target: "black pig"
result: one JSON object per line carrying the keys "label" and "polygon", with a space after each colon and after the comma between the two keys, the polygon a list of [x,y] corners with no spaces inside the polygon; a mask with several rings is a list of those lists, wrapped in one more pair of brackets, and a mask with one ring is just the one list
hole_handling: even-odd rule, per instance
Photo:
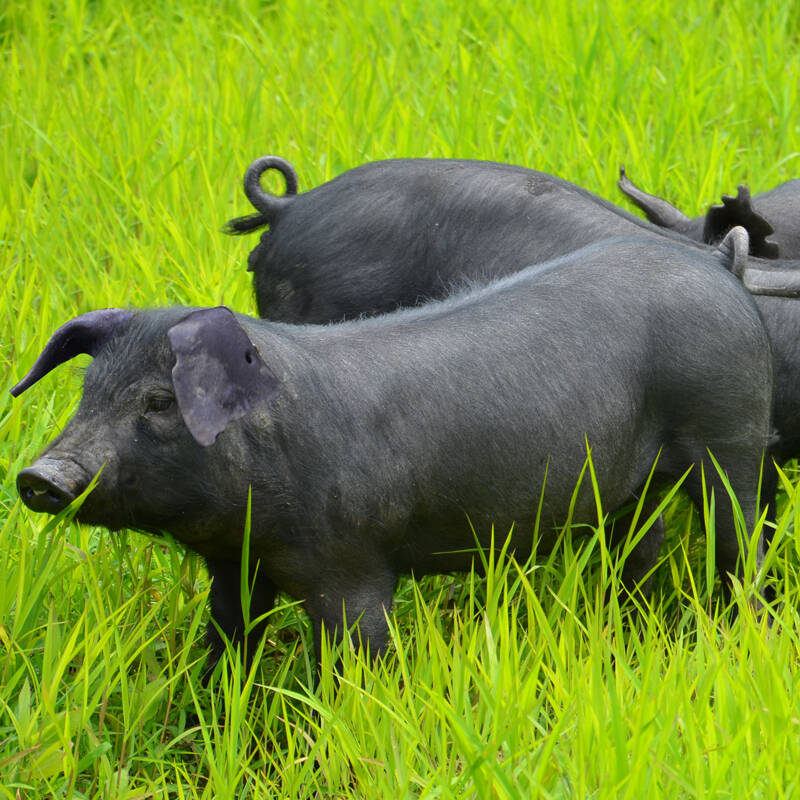
{"label": "black pig", "polygon": [[[486,282],[574,251],[599,240],[626,235],[649,235],[701,246],[686,237],[650,223],[565,180],[520,166],[468,160],[404,159],[368,163],[348,171],[329,182],[297,195],[297,176],[288,161],[270,155],[253,161],[245,175],[245,193],[260,213],[229,221],[228,232],[243,233],[269,225],[247,260],[252,271],[259,316],[287,322],[322,323],[390,311],[448,295],[466,281]],[[287,181],[285,196],[268,195],[260,186],[259,177],[268,169],[278,169]]]}
{"label": "black pig", "polygon": [[722,205],[712,205],[704,217],[689,218],[662,198],[648,194],[635,185],[627,176],[625,169],[621,168],[618,186],[625,195],[644,212],[650,222],[679,233],[698,242],[718,243],[732,227],[739,225],[746,227],[750,236],[750,253],[767,258],[800,259],[800,180],[790,180],[773,189],[751,198],[749,188],[743,184],[738,186],[737,196],[722,195]]}
{"label": "black pig", "polygon": [[[623,507],[638,493],[657,459],[657,481],[673,482],[694,464],[684,485],[696,505],[702,501],[701,466],[716,497],[716,560],[721,574],[737,573],[740,552],[730,500],[707,454],[710,449],[726,473],[749,525],[756,519],[760,463],[770,432],[772,365],[770,344],[752,298],[725,268],[746,256],[747,236],[739,228],[716,254],[641,238],[608,240],[481,288],[394,314],[325,326],[294,326],[236,315],[223,308],[90,312],[59,328],[27,376],[11,391],[16,395],[78,351],[92,353],[79,409],[64,431],[16,481],[23,501],[36,511],[57,512],[73,500],[104,467],[77,516],[87,523],[169,533],[203,556],[213,577],[211,613],[228,636],[236,637],[242,626],[239,580],[248,490],[252,490],[251,562],[254,618],[271,608],[277,589],[303,600],[313,622],[317,657],[322,629],[343,636],[343,610],[376,654],[386,645],[386,619],[398,575],[469,569],[476,543],[489,547],[491,525],[504,534],[514,524],[510,550],[522,559],[530,553],[537,514],[542,552],[555,543],[555,527],[564,522],[589,448],[606,510]],[[598,510],[587,478],[576,496],[573,520],[596,523]],[[222,648],[213,626],[208,633],[215,658]]]}

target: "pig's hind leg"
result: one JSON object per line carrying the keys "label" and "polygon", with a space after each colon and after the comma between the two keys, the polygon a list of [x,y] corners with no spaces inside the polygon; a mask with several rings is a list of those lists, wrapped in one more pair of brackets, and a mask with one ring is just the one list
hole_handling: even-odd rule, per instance
{"label": "pig's hind leg", "polygon": [[[750,555],[749,548],[754,526],[760,511],[758,487],[761,464],[760,454],[728,454],[720,447],[716,453],[710,446],[709,451],[715,456],[724,476],[724,481],[715,465],[705,452],[703,459],[698,458],[684,486],[702,518],[704,503],[710,504],[713,495],[714,516],[713,514],[715,559],[726,597],[730,591],[730,576],[743,577],[744,560]],[[762,534],[754,544],[755,569],[759,569],[764,555],[764,538]],[[726,486],[727,482],[742,513],[740,518]],[[774,506],[774,498],[764,497],[762,502]],[[768,480],[766,487],[772,486]]]}
{"label": "pig's hind leg", "polygon": [[[648,598],[651,590],[654,569],[657,563],[665,537],[665,530],[663,516],[659,515],[626,556],[622,569],[621,580],[624,595],[634,597]],[[648,496],[642,506],[635,531],[631,531],[635,514],[635,509],[623,512],[616,516],[612,532],[611,547],[620,555],[630,535],[638,536],[643,525],[658,506],[660,497],[656,496]],[[621,597],[621,601],[627,598]]]}

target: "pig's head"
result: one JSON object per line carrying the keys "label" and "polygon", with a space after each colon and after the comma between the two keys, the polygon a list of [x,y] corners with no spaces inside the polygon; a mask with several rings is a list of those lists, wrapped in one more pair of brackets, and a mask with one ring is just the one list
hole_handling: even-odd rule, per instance
{"label": "pig's head", "polygon": [[746,229],[750,238],[750,253],[759,257],[775,259],[779,257],[779,249],[776,243],[768,241],[767,237],[775,232],[774,228],[764,217],[757,213],[753,206],[749,189],[745,184],[738,185],[737,196],[722,195],[722,204],[710,206],[705,219],[703,231],[703,242],[714,244],[720,242],[733,227],[740,226]]}
{"label": "pig's head", "polygon": [[176,309],[142,312],[108,309],[78,316],[57,330],[26,377],[11,390],[15,397],[60,364],[83,352],[95,357],[85,374],[83,395],[76,415],[31,467],[19,472],[16,485],[24,502],[35,511],[55,513],[63,509],[87,488],[93,477],[99,473],[97,484],[78,511],[79,520],[112,528],[129,527],[156,533],[166,529],[191,546],[217,535],[234,508],[244,508],[248,486],[245,447],[246,434],[241,425],[231,425],[277,393],[280,385],[230,310],[222,307],[198,310]]}

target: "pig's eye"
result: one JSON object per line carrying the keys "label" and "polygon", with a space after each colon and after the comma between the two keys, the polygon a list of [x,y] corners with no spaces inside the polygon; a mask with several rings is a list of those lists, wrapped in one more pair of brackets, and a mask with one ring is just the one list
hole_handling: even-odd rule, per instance
{"label": "pig's eye", "polygon": [[163,393],[149,395],[147,398],[145,412],[147,414],[164,412],[169,410],[173,407],[175,400],[171,394]]}

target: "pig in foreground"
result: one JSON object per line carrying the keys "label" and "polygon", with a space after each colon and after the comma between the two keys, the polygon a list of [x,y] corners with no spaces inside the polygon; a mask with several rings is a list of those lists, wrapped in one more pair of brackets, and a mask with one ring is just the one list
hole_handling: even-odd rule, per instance
{"label": "pig in foreground", "polygon": [[[379,317],[326,326],[294,326],[236,315],[226,309],[100,310],[76,318],[57,331],[26,377],[11,391],[16,395],[79,352],[91,353],[80,407],[66,429],[16,481],[23,501],[35,511],[58,512],[78,496],[102,467],[96,486],[79,509],[78,519],[101,526],[169,533],[204,557],[212,577],[212,616],[231,639],[241,631],[240,566],[248,493],[252,489],[250,556],[254,583],[251,616],[267,612],[279,590],[303,601],[313,622],[317,658],[323,628],[341,638],[345,622],[359,622],[362,640],[377,655],[386,644],[388,612],[399,573],[419,574],[469,569],[477,543],[489,548],[491,527],[504,534],[514,526],[510,548],[520,559],[529,555],[541,501],[540,548],[544,552],[556,542],[556,527],[565,521],[589,445],[604,508],[611,512],[635,499],[657,459],[657,481],[673,482],[694,465],[684,485],[695,504],[702,503],[701,465],[716,499],[716,561],[721,574],[736,573],[740,552],[729,498],[708,456],[709,449],[724,469],[749,524],[756,518],[761,455],[770,433],[772,362],[769,341],[752,298],[726,267],[746,255],[746,234],[737,230],[716,254],[637,238],[608,241],[440,302]],[[574,504],[575,522],[597,522],[596,502],[586,479]],[[213,626],[208,629],[214,659],[222,646]]]}
{"label": "pig in foreground", "polygon": [[754,255],[769,258],[800,259],[800,180],[790,180],[773,189],[751,198],[747,185],[738,185],[737,196],[722,195],[722,205],[712,205],[705,216],[690,218],[662,198],[644,192],[629,179],[624,168],[620,168],[618,187],[629,199],[644,212],[649,221],[699,242],[715,243],[721,240],[731,228],[738,225],[746,227],[750,236],[750,252]]}
{"label": "pig in foreground", "polygon": [[[255,160],[245,173],[245,192],[259,213],[229,221],[228,232],[244,233],[270,225],[248,257],[260,317],[289,322],[322,323],[390,311],[446,296],[468,281],[484,283],[574,251],[600,240],[621,236],[648,235],[659,241],[668,238],[701,249],[700,243],[646,221],[565,180],[520,166],[468,160],[402,159],[366,163],[304,193],[297,195],[297,176],[289,163],[273,155]],[[273,197],[261,188],[260,176],[269,169],[279,170],[286,182],[286,195]]]}

